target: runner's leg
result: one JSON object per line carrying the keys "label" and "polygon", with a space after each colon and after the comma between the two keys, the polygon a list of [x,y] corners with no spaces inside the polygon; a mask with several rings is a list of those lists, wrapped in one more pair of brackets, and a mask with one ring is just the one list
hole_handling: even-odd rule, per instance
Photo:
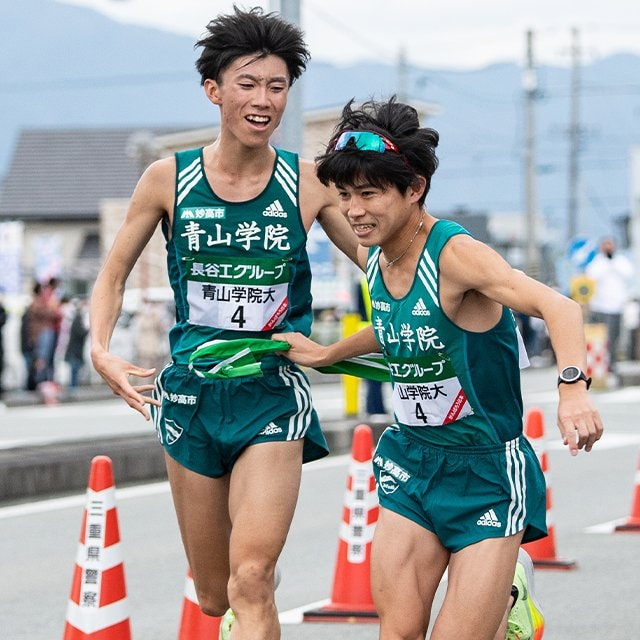
{"label": "runner's leg", "polygon": [[233,640],[259,639],[264,640],[277,640],[281,637],[274,596],[274,573],[277,560],[283,548],[295,510],[300,484],[303,440],[282,442],[260,443],[248,447],[235,463],[231,476],[229,500],[229,509],[232,525],[230,545],[230,561],[229,600],[236,617],[232,632]]}
{"label": "runner's leg", "polygon": [[447,592],[433,629],[432,640],[504,640],[506,633],[504,626],[504,614],[510,600],[510,595],[518,552],[523,533],[514,536],[486,539],[466,547],[450,556]]}
{"label": "runner's leg", "polygon": [[173,499],[184,546],[194,582],[200,606],[203,612],[209,615],[222,616],[228,608],[227,586],[229,575],[229,539],[231,528],[228,505],[229,485],[229,475],[215,479],[188,470],[169,456],[165,454],[167,468]]}
{"label": "runner's leg", "polygon": [[428,628],[434,596],[449,559],[449,553],[433,533],[414,522],[388,509],[380,508],[372,548],[371,571],[372,594],[380,619],[380,640],[423,640]]}

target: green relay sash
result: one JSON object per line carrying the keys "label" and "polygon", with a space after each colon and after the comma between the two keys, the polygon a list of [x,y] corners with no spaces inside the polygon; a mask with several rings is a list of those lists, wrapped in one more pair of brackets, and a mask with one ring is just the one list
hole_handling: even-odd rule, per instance
{"label": "green relay sash", "polygon": [[[286,352],[290,347],[289,343],[281,341],[256,338],[242,338],[231,340],[216,340],[204,343],[194,350],[189,359],[189,368],[197,375],[204,378],[226,379],[247,376],[257,377],[263,375],[261,361],[266,356]],[[331,365],[315,368],[322,373],[337,373],[384,382],[390,381],[389,369],[382,355],[373,353],[343,360]]]}

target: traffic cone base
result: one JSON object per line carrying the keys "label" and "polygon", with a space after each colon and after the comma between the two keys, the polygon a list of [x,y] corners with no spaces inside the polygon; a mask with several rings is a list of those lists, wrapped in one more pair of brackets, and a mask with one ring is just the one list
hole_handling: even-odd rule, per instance
{"label": "traffic cone base", "polygon": [[631,522],[626,522],[628,523],[620,524],[615,527],[614,531],[619,532],[640,532],[640,522],[635,523]]}
{"label": "traffic cone base", "polygon": [[375,609],[369,611],[342,609],[336,608],[328,604],[327,607],[304,612],[303,617],[304,622],[330,622],[353,623],[375,623],[379,622],[378,615]]}
{"label": "traffic cone base", "polygon": [[565,560],[556,558],[552,560],[532,560],[533,564],[536,569],[548,569],[571,570],[577,568],[577,563],[572,560]]}
{"label": "traffic cone base", "polygon": [[330,603],[326,606],[303,613],[303,620],[310,622],[376,622],[378,618],[371,593],[370,580],[370,565],[371,545],[379,508],[375,480],[372,469],[373,443],[372,429],[367,425],[361,424],[355,427],[352,446],[352,457],[346,489],[342,520],[340,528],[337,557]]}

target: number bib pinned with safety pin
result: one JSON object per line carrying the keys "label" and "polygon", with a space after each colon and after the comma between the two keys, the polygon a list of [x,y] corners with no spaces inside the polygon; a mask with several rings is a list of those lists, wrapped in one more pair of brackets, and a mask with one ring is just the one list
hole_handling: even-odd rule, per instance
{"label": "number bib pinned with safety pin", "polygon": [[189,308],[189,323],[228,330],[267,331],[274,329],[283,321],[289,306],[288,296],[290,269],[288,261],[281,258],[231,258],[198,256],[187,260],[187,297]]}
{"label": "number bib pinned with safety pin", "polygon": [[405,358],[388,357],[387,360],[394,383],[392,401],[395,414],[400,423],[414,427],[428,427],[445,425],[473,414],[473,410],[468,400],[449,358],[444,353],[433,357]]}

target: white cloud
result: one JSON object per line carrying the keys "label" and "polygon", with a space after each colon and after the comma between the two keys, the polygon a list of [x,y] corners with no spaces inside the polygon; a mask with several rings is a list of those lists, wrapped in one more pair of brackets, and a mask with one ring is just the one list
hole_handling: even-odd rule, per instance
{"label": "white cloud", "polygon": [[[402,46],[410,63],[427,67],[476,68],[494,62],[525,60],[525,30],[533,28],[535,56],[539,61],[565,65],[569,63],[570,31],[573,27],[580,29],[580,40],[585,60],[624,51],[640,53],[640,17],[635,0],[609,0],[605,3],[579,3],[548,0],[338,0],[302,0],[302,24],[314,59],[346,65],[359,60],[395,61]],[[228,0],[82,0],[57,0],[64,2],[93,8],[121,21],[152,26],[196,37],[200,35],[209,20],[217,14],[230,11],[234,2]],[[247,7],[256,4],[268,10],[278,5],[277,0],[265,0],[252,3],[237,1],[240,6]]]}

